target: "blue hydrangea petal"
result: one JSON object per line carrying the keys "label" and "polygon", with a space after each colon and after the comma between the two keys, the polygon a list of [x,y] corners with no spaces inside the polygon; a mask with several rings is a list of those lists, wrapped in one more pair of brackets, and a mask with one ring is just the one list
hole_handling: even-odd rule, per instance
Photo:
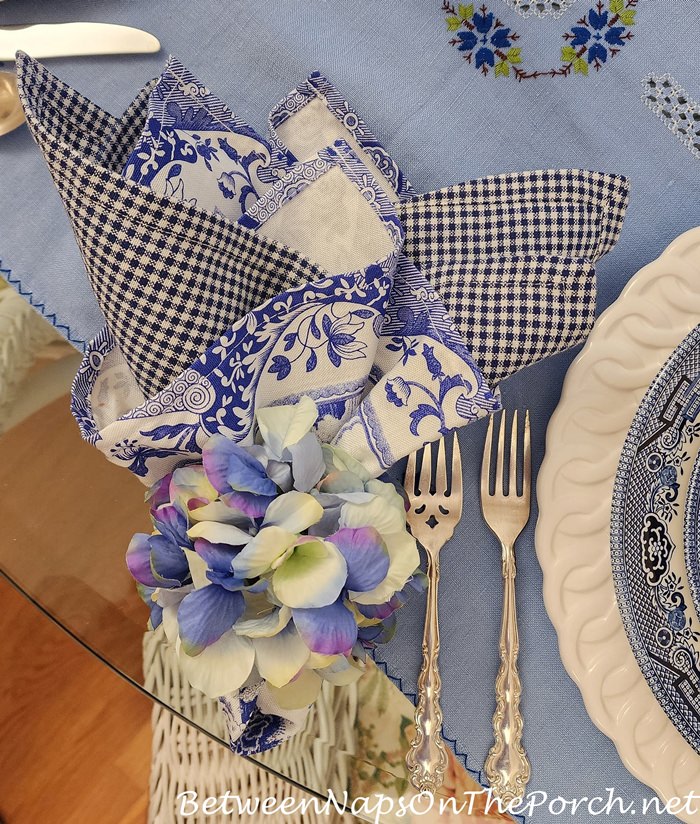
{"label": "blue hydrangea petal", "polygon": [[312,652],[328,655],[341,654],[347,654],[352,648],[357,638],[358,630],[354,615],[341,601],[337,601],[325,607],[305,609],[292,609],[292,616],[297,629],[302,639]]}
{"label": "blue hydrangea petal", "polygon": [[231,592],[219,586],[210,585],[188,593],[180,604],[177,615],[179,634],[183,651],[190,656],[195,656],[214,643],[226,632],[231,629],[234,623],[241,617],[245,608],[244,598],[241,592]]}
{"label": "blue hydrangea petal", "polygon": [[178,586],[188,579],[190,572],[187,558],[183,550],[163,535],[155,535],[148,538],[151,551],[150,561],[152,573],[161,586],[171,587]]}
{"label": "blue hydrangea petal", "polygon": [[202,455],[203,464],[209,481],[221,495],[235,490],[263,495],[276,495],[277,489],[273,481],[267,477],[263,465],[241,447],[220,435],[214,435],[204,445]]}
{"label": "blue hydrangea petal", "polygon": [[152,520],[155,528],[165,537],[169,539],[172,543],[182,547],[191,548],[191,541],[187,535],[188,523],[187,518],[183,512],[175,505],[165,505],[151,511]]}
{"label": "blue hydrangea petal", "polygon": [[346,587],[349,591],[365,592],[374,589],[387,575],[390,563],[388,551],[379,533],[372,527],[362,527],[358,528],[344,528],[327,538],[338,548],[346,561],[348,572]]}
{"label": "blue hydrangea petal", "polygon": [[194,548],[197,553],[205,562],[210,569],[223,572],[231,572],[233,560],[239,551],[225,544],[216,544],[202,538],[199,538],[194,541]]}

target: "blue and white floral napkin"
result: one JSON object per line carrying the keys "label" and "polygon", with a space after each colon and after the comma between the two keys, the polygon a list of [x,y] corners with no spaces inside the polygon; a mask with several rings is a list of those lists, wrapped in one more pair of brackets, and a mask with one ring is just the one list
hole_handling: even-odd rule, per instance
{"label": "blue and white floral napkin", "polygon": [[29,124],[65,204],[107,327],[90,344],[74,385],[73,409],[83,435],[109,458],[151,484],[182,463],[198,458],[205,441],[217,432],[244,443],[252,438],[255,408],[313,397],[320,411],[318,428],[322,438],[343,447],[376,476],[418,447],[497,409],[499,381],[529,364],[581,341],[592,324],[595,305],[595,263],[617,241],[628,198],[625,178],[588,171],[543,171],[496,176],[419,196],[358,115],[326,78],[314,74],[272,111],[269,138],[257,135],[174,58],[159,80],[145,89],[120,121],[109,116],[25,55],[18,57],[19,89]]}

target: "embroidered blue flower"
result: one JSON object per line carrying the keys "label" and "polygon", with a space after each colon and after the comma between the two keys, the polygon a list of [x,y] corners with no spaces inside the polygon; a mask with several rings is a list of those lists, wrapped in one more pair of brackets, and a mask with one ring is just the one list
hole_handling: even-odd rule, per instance
{"label": "embroidered blue flower", "polygon": [[593,66],[598,72],[608,60],[616,55],[619,51],[633,36],[629,29],[634,23],[637,0],[610,0],[608,8],[599,0],[595,8],[591,9],[564,37],[568,42],[562,49],[562,59],[565,64],[564,68],[584,75],[588,75],[588,67]]}
{"label": "embroidered blue flower", "polygon": [[512,45],[518,38],[517,34],[507,27],[484,5],[475,11],[474,4],[460,5],[456,8],[446,1],[442,9],[450,13],[447,18],[448,30],[456,32],[456,38],[450,42],[463,52],[466,60],[475,64],[476,68],[486,75],[492,67],[496,75],[509,75],[510,66],[520,62],[520,50]]}
{"label": "embroidered blue flower", "polygon": [[562,49],[562,65],[557,67],[529,70],[522,67],[521,49],[513,45],[520,37],[499,19],[485,4],[476,9],[473,3],[455,5],[447,0],[443,0],[442,9],[446,14],[447,30],[456,34],[449,43],[463,53],[463,58],[487,76],[492,68],[494,76],[515,77],[518,81],[540,78],[566,77],[572,74],[588,75],[590,65],[598,71],[634,36],[630,30],[634,24],[638,0],[600,0],[563,36],[566,42]]}

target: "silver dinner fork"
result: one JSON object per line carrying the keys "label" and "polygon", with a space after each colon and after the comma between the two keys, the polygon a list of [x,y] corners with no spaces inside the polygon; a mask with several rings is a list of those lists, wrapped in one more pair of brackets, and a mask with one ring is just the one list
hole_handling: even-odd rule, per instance
{"label": "silver dinner fork", "polygon": [[[500,541],[502,549],[502,572],[504,583],[504,596],[500,643],[500,666],[496,681],[496,709],[493,717],[494,743],[485,762],[485,771],[494,795],[506,805],[514,799],[523,797],[530,774],[530,764],[522,744],[523,720],[520,709],[521,684],[517,666],[519,643],[515,596],[516,563],[514,550],[515,542],[529,520],[530,512],[530,479],[531,471],[529,410],[525,416],[524,434],[520,436],[517,410],[513,415],[510,449],[506,450],[506,411],[501,415],[495,472],[495,489],[492,495],[490,487],[493,445],[493,415],[490,421],[483,455],[481,481],[481,499],[484,518],[492,531]],[[518,495],[517,476],[522,476],[522,489]]]}
{"label": "silver dinner fork", "polygon": [[[406,757],[406,763],[413,786],[420,791],[436,791],[443,783],[448,761],[447,752],[442,737],[442,712],[440,704],[441,684],[438,665],[440,645],[438,617],[439,550],[451,538],[462,513],[462,473],[460,452],[457,438],[452,435],[452,463],[448,470],[445,439],[438,441],[435,473],[431,468],[431,448],[426,447],[409,457],[404,482],[410,505],[407,518],[412,534],[426,550],[428,581],[427,603],[422,646],[423,661],[418,680],[418,700],[415,715],[415,734]],[[422,454],[420,474],[416,479],[417,457]]]}

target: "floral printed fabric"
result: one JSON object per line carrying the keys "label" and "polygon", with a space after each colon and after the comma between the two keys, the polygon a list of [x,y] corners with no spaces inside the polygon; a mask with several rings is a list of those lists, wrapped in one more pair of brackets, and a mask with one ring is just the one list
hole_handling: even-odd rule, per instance
{"label": "floral printed fabric", "polygon": [[[542,172],[499,178],[420,197],[357,114],[326,79],[314,74],[271,113],[270,139],[259,137],[174,59],[142,108],[141,133],[128,155],[122,150],[123,178],[80,160],[79,149],[94,138],[75,122],[68,131],[74,145],[61,146],[54,136],[61,128],[53,96],[75,94],[74,112],[95,108],[27,57],[20,64],[20,84],[30,124],[64,195],[89,271],[99,271],[93,282],[111,327],[94,340],[75,383],[74,411],[85,437],[148,483],[199,453],[205,440],[217,431],[242,441],[250,436],[255,407],[311,395],[320,407],[323,436],[345,447],[377,474],[423,444],[498,407],[498,399],[484,378],[484,370],[497,380],[540,357],[578,342],[590,326],[595,292],[592,262],[606,252],[618,235],[627,199],[624,179],[584,172]],[[454,321],[418,265],[433,269],[456,315]],[[163,388],[139,380],[151,362],[168,379]],[[65,179],[64,153],[74,174],[86,179],[79,198]],[[448,266],[450,242],[460,248],[460,257]],[[523,329],[519,335],[497,335],[503,325]],[[470,351],[470,334],[480,354],[480,369]],[[478,225],[481,244],[469,240],[469,231]],[[232,271],[235,292],[223,291]],[[405,256],[403,225],[410,228]],[[448,239],[436,245],[431,232]],[[94,205],[86,216],[86,198]]]}

